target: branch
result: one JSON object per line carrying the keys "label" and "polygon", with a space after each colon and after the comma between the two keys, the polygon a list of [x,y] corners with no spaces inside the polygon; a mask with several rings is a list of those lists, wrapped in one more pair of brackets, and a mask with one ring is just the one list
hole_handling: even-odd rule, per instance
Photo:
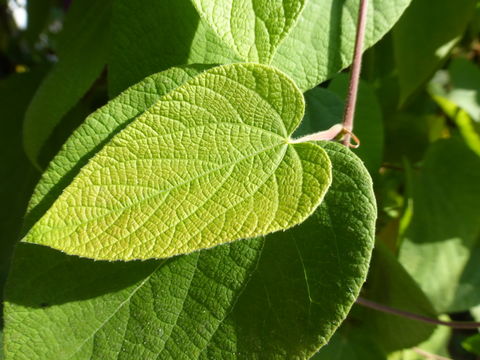
{"label": "branch", "polygon": [[367,19],[368,0],[360,0],[360,4],[358,16],[356,36],[354,53],[349,86],[346,102],[346,104],[343,121],[343,126],[346,131],[346,133],[342,143],[346,146],[350,146],[351,135],[350,135],[353,130],[353,126],[355,111],[358,89],[362,60],[362,55]]}
{"label": "branch", "polygon": [[472,322],[450,321],[444,321],[433,318],[427,316],[421,315],[398,309],[385,305],[374,302],[370,300],[365,299],[361,297],[357,297],[356,303],[362,306],[382,312],[391,314],[421,322],[428,323],[434,325],[440,325],[449,327],[455,329],[475,329],[480,328],[480,322]]}

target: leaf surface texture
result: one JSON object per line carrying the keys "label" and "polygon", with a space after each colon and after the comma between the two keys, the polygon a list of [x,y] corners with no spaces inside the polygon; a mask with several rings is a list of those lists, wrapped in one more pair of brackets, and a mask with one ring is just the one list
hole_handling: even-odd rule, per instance
{"label": "leaf surface texture", "polygon": [[51,246],[69,253],[97,259],[121,260],[160,258],[186,253],[239,239],[253,237],[288,228],[301,222],[311,214],[320,203],[331,182],[331,165],[328,157],[320,147],[312,143],[289,144],[290,136],[302,119],[304,108],[303,97],[291,80],[273,68],[252,64],[232,64],[208,70],[167,94],[120,132],[85,166],[43,217],[33,227],[23,241]]}

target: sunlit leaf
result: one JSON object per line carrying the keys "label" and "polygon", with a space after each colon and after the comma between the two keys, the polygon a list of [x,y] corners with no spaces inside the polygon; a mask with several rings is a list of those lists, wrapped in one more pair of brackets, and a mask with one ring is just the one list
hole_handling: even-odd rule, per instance
{"label": "sunlit leaf", "polygon": [[253,237],[288,228],[305,220],[320,203],[331,182],[331,164],[325,152],[313,143],[290,143],[290,137],[304,115],[303,97],[291,80],[272,68],[251,64],[232,64],[206,71],[166,95],[118,134],[85,166],[43,217],[33,227],[23,241],[51,246],[69,253],[97,259],[122,260],[168,257],[210,247],[235,240]]}
{"label": "sunlit leaf", "polygon": [[227,2],[220,0],[192,0],[200,14],[201,18],[205,20],[215,33],[243,60],[270,64],[272,58],[281,42],[289,33],[294,26],[307,0],[254,0],[238,0]]}

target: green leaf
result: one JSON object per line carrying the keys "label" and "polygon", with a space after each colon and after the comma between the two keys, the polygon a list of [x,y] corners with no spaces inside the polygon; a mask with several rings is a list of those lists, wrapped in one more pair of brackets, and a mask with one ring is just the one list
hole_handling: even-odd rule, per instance
{"label": "green leaf", "polygon": [[269,64],[278,46],[294,26],[307,0],[272,0],[240,0],[229,2],[218,0],[192,0],[202,19],[206,21],[217,35],[221,39],[243,60]]}
{"label": "green leaf", "polygon": [[[25,360],[48,359],[93,359],[112,360],[137,358],[141,353],[142,359],[183,358],[187,353],[191,359],[295,358],[307,358],[326,342],[346,314],[358,294],[365,278],[373,244],[376,209],[370,177],[360,161],[350,151],[338,144],[322,143],[333,162],[333,183],[322,204],[314,215],[301,225],[285,232],[268,235],[264,246],[262,240],[246,240],[162,261],[108,263],[68,256],[52,249],[21,243],[17,250],[8,287],[6,313],[6,329],[7,359]],[[30,292],[32,280],[36,285],[36,292]],[[291,292],[295,297],[284,296]]]}
{"label": "green leaf", "polygon": [[[172,68],[164,72],[152,75],[133,86],[103,107],[92,113],[67,141],[63,147],[49,165],[38,184],[29,204],[29,208],[25,220],[24,232],[32,227],[35,222],[47,211],[63,190],[74,178],[91,157],[96,153],[117,133],[157,101],[164,95],[192,78],[206,67],[191,66],[180,68]],[[110,114],[116,114],[115,118]]]}
{"label": "green leaf", "polygon": [[478,264],[480,260],[480,194],[477,187],[480,182],[480,157],[457,138],[435,142],[427,154],[421,171],[414,184],[413,201],[413,217],[404,237],[399,256],[401,262],[431,300],[438,312],[453,312],[467,310],[480,302]]}
{"label": "green leaf", "polygon": [[[236,11],[232,15],[221,12],[221,23],[210,11],[219,1],[194,0],[202,6],[203,21],[189,0],[142,1],[120,0],[115,3],[112,27],[113,35],[112,54],[110,58],[110,90],[115,94],[146,76],[179,64],[201,63],[218,64],[255,59],[269,63],[289,75],[303,91],[314,87],[350,64],[353,52],[358,1],[310,0],[306,2],[304,10],[298,15],[298,10],[303,1],[284,1],[285,14],[281,12],[279,6],[272,6],[272,12],[257,8],[256,4],[271,4],[271,1],[243,1],[239,4],[255,4],[255,12],[251,6],[250,11],[258,15],[258,21],[245,20],[244,12]],[[398,0],[392,1],[374,0],[370,6],[366,42],[366,47],[374,45],[394,25],[411,0]],[[232,49],[233,40],[240,43],[242,53],[236,54]],[[206,23],[214,24],[225,38],[217,36]],[[273,35],[262,47],[257,43],[267,34]],[[232,20],[233,33],[227,23],[227,19]],[[282,34],[277,33],[281,29],[287,30]]]}
{"label": "green leaf", "polygon": [[60,59],[40,86],[27,110],[24,127],[24,147],[29,158],[37,167],[41,166],[38,159],[43,146],[63,117],[78,101],[87,91],[98,77],[105,66],[108,52],[109,28],[111,5],[111,0],[101,1],[90,0],[74,2],[65,22],[65,27],[59,40],[58,55]]}
{"label": "green leaf", "polygon": [[405,101],[415,90],[429,79],[458,41],[464,32],[475,10],[476,0],[461,0],[452,2],[451,0],[437,0],[433,6],[430,0],[414,0],[395,27],[394,34],[394,50],[398,71],[401,93],[401,100]]}
{"label": "green leaf", "polygon": [[[132,358],[121,351],[123,338],[112,337],[112,331],[116,331],[118,322],[123,322],[122,328],[128,329],[131,338],[144,333],[146,338],[131,346],[130,354],[137,354],[138,346],[145,351],[154,343],[156,352],[166,354],[177,346],[171,340],[180,338],[184,329],[181,321],[174,322],[175,314],[181,319],[190,319],[191,323],[208,324],[200,334],[198,326],[192,326],[191,332],[184,338],[190,341],[190,336],[202,341],[200,337],[214,330],[219,314],[228,310],[237,292],[241,290],[248,279],[246,270],[254,266],[262,244],[258,239],[220,247],[205,253],[197,253],[163,262],[158,261],[121,263],[94,262],[64,255],[50,249],[21,243],[17,250],[9,287],[9,301],[17,304],[12,306],[14,315],[7,320],[6,327],[10,337],[20,339],[19,350],[8,351],[9,358],[42,359],[62,359],[69,354],[75,359],[103,359]],[[197,67],[173,68],[149,77],[132,87],[87,118],[53,160],[41,179],[30,204],[30,211],[27,216],[27,227],[36,221],[68,184],[79,170],[104,144],[113,134],[118,132],[162,96],[198,74],[203,69]],[[16,333],[23,321],[16,323],[16,316],[22,313],[25,308],[32,322],[25,335]],[[45,340],[40,332],[35,331],[36,325],[52,321],[53,336]],[[36,294],[22,290],[22,286],[29,286],[29,277],[36,277],[38,273],[43,273],[42,281],[36,283]],[[138,315],[137,322],[131,323],[128,308],[134,309]],[[71,332],[73,318],[80,313],[85,315],[75,321],[75,334]],[[205,289],[209,289],[204,303],[198,304],[199,295],[205,297]],[[156,322],[152,324],[152,318],[144,316],[145,311],[151,311]],[[93,349],[93,344],[108,338],[107,342]],[[117,348],[123,354],[118,357],[111,355]],[[38,344],[33,353],[29,346],[32,342]],[[152,329],[151,334],[145,334],[146,329]],[[65,313],[71,314],[72,318],[64,317]],[[114,119],[110,113],[119,113]],[[178,301],[184,297],[190,300]],[[139,322],[141,329],[135,327]],[[195,320],[191,315],[200,317]]]}
{"label": "green leaf", "polygon": [[75,179],[25,237],[24,241],[50,246],[72,254],[99,259],[124,260],[168,257],[210,247],[238,239],[253,237],[288,228],[305,220],[319,205],[331,181],[331,165],[327,155],[319,146],[309,143],[290,143],[290,137],[303,116],[303,97],[291,80],[273,68],[252,64],[232,64],[208,70],[166,95],[118,134],[83,168]]}
{"label": "green leaf", "polygon": [[[382,111],[374,89],[367,81],[360,81],[354,123],[354,133],[359,137],[361,144],[359,148],[353,150],[364,162],[372,176],[377,173],[380,167],[383,156],[383,147],[384,139]],[[348,74],[341,74],[332,80],[328,88],[335,93],[341,98],[346,98],[348,90],[349,78]]]}

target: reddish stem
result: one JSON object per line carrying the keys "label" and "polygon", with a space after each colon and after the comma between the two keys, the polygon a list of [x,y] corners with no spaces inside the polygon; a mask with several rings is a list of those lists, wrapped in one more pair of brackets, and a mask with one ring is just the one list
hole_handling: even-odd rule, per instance
{"label": "reddish stem", "polygon": [[353,127],[356,103],[362,62],[362,50],[363,52],[365,34],[367,21],[368,0],[360,0],[360,4],[358,16],[356,36],[354,53],[349,86],[346,102],[346,104],[343,121],[343,125],[347,132],[344,137],[343,143],[345,146],[349,146],[351,139],[350,133],[353,131]]}
{"label": "reddish stem", "polygon": [[449,327],[455,329],[475,329],[480,328],[480,322],[470,322],[448,321],[444,321],[433,318],[427,316],[421,315],[398,309],[386,305],[380,304],[360,297],[356,299],[356,303],[365,307],[373,309],[379,311],[403,317],[422,322],[428,323],[434,325],[441,325]]}

